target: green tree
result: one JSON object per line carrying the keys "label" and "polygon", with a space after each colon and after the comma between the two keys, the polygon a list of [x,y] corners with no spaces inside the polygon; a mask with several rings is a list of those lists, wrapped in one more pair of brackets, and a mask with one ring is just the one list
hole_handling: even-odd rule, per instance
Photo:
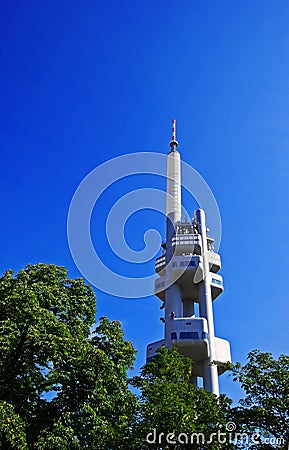
{"label": "green tree", "polygon": [[136,401],[128,387],[126,373],[127,369],[132,366],[135,352],[131,343],[124,340],[120,324],[103,317],[93,333],[91,331],[96,316],[95,297],[91,288],[84,283],[83,279],[68,279],[66,268],[53,265],[38,264],[28,266],[14,277],[12,271],[7,271],[0,280],[0,440],[2,449],[11,448],[66,449],[117,449],[124,448],[133,421]]}
{"label": "green tree", "polygon": [[13,409],[12,405],[8,404],[4,401],[0,401],[0,438],[1,448],[6,449],[13,449],[26,450],[28,449],[26,441],[25,429],[25,425],[21,418],[17,415]]}
{"label": "green tree", "polygon": [[229,365],[234,381],[239,381],[247,396],[239,402],[240,406],[233,408],[232,413],[235,421],[239,428],[243,425],[243,430],[247,431],[260,433],[261,443],[257,448],[271,449],[269,448],[288,449],[289,439],[289,356],[281,355],[276,361],[271,353],[263,352],[256,350],[252,350],[247,357],[247,363],[243,366],[239,363],[233,365]]}
{"label": "green tree", "polygon": [[[182,356],[174,349],[168,349],[161,347],[157,356],[143,367],[139,376],[133,377],[132,384],[140,390],[140,400],[137,422],[134,431],[134,444],[129,448],[140,449],[216,449],[232,448],[229,442],[229,437],[226,431],[225,426],[229,416],[229,399],[223,396],[219,398],[201,388],[196,387],[190,382],[193,363],[190,359]],[[218,439],[218,431],[220,434]]]}

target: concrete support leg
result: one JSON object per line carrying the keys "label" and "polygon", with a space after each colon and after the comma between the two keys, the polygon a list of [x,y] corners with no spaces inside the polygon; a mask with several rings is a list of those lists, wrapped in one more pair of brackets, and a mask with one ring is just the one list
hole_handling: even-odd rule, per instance
{"label": "concrete support leg", "polygon": [[190,299],[184,299],[183,302],[183,317],[190,317],[194,315],[195,314],[194,309],[194,301]]}
{"label": "concrete support leg", "polygon": [[182,294],[181,287],[176,283],[175,283],[168,287],[166,291],[165,304],[166,304],[165,311],[165,338],[167,343],[169,344],[171,340],[171,332],[175,330],[173,330],[173,325],[174,317],[182,317]]}
{"label": "concrete support leg", "polygon": [[197,376],[193,374],[192,374],[190,379],[190,383],[196,386],[197,388]]}
{"label": "concrete support leg", "polygon": [[204,361],[203,366],[203,375],[204,373],[203,379],[204,389],[205,389],[214,394],[218,396],[219,396],[219,386],[218,377],[217,366],[213,365],[210,365],[210,363],[209,359],[208,359]]}

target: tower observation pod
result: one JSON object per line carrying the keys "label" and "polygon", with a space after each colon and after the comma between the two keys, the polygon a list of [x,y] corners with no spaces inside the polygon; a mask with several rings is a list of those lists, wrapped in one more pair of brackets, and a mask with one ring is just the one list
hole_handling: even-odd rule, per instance
{"label": "tower observation pod", "polygon": [[163,303],[165,314],[163,319],[165,326],[164,339],[147,345],[147,363],[156,355],[158,348],[162,346],[175,348],[183,355],[191,358],[194,362],[191,381],[198,386],[198,378],[203,378],[203,387],[215,395],[219,396],[219,384],[218,377],[226,370],[222,365],[218,366],[211,362],[225,363],[231,360],[230,345],[228,341],[215,336],[213,309],[213,302],[223,291],[223,278],[218,273],[221,267],[220,255],[214,252],[213,243],[214,239],[208,235],[205,213],[203,209],[197,209],[192,220],[181,221],[181,182],[180,155],[177,150],[178,144],[176,137],[176,120],[172,119],[172,139],[170,143],[171,149],[167,158],[166,224],[166,242],[162,244],[162,255],[156,259],[155,269],[159,277],[155,282],[155,293]]}

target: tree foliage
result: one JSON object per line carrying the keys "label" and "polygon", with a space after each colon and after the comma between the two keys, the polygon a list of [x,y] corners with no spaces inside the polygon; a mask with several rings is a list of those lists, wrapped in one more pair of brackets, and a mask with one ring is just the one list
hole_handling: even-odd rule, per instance
{"label": "tree foliage", "polygon": [[6,449],[13,449],[26,450],[28,449],[26,440],[25,429],[25,425],[22,419],[15,412],[12,406],[6,402],[2,400],[0,403],[0,438],[1,448]]}
{"label": "tree foliage", "polygon": [[[175,350],[161,347],[156,357],[142,368],[139,375],[131,380],[127,379],[127,370],[132,367],[135,351],[131,343],[125,340],[119,321],[110,322],[105,316],[95,326],[96,303],[93,291],[82,279],[69,279],[65,268],[52,265],[29,265],[14,276],[13,271],[7,271],[0,280],[0,449],[7,450],[57,450],[123,450],[208,449],[217,450],[243,447],[241,440],[234,446],[226,430],[226,422],[234,420],[239,432],[261,432],[261,442],[256,448],[263,449],[276,448],[287,449],[289,437],[289,356],[282,355],[275,361],[271,354],[255,350],[249,353],[247,365],[228,365],[235,381],[239,381],[246,394],[238,407],[231,408],[229,399],[223,395],[218,399],[212,394],[191,384],[192,361],[182,356]],[[263,441],[267,436],[276,438],[277,445]],[[129,388],[129,381],[139,393],[134,395]]]}
{"label": "tree foliage", "polygon": [[111,322],[104,317],[91,335],[91,331],[95,318],[95,297],[90,287],[84,284],[83,279],[69,279],[65,268],[52,265],[39,264],[28,266],[14,277],[12,271],[7,271],[0,280],[0,431],[2,448],[27,448],[50,449],[90,449],[124,448],[137,401],[128,388],[126,373],[127,369],[132,366],[135,352],[131,343],[124,340],[122,331],[118,322]]}
{"label": "tree foliage", "polygon": [[[139,376],[133,378],[133,385],[140,389],[140,400],[138,422],[135,429],[138,439],[135,444],[135,449],[199,449],[203,448],[210,449],[218,449],[231,448],[225,427],[228,417],[229,399],[224,396],[218,399],[215,395],[195,386],[190,382],[193,362],[179,354],[175,349],[169,349],[161,347],[157,356],[143,367]],[[222,443],[218,442],[216,435],[212,436],[212,433],[219,433],[223,433],[221,437]]]}
{"label": "tree foliage", "polygon": [[233,376],[234,381],[239,381],[247,396],[240,401],[240,406],[233,409],[234,419],[239,426],[242,424],[245,429],[252,432],[258,431],[263,439],[263,443],[257,448],[273,448],[288,449],[289,439],[289,356],[281,355],[275,360],[271,353],[254,350],[247,355],[247,363],[243,366],[239,363],[230,366]]}

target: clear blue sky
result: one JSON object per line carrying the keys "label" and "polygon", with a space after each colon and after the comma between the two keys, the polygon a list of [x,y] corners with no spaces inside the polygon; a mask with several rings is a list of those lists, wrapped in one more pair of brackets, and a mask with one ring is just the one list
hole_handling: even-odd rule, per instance
{"label": "clear blue sky", "polygon": [[[214,303],[216,334],[231,341],[233,360],[243,361],[248,351],[256,347],[274,354],[288,353],[288,284],[289,244],[287,239],[289,215],[288,184],[289,150],[289,4],[285,1],[181,1],[95,1],[12,2],[5,0],[1,3],[0,59],[1,113],[1,273],[10,267],[16,271],[30,263],[53,263],[66,266],[71,277],[80,276],[69,252],[66,235],[67,212],[73,193],[85,175],[101,163],[116,156],[137,151],[168,152],[171,117],[177,117],[179,147],[183,160],[198,170],[212,189],[220,207],[223,229],[221,248],[225,293]],[[118,299],[96,290],[98,314],[122,321],[126,337],[138,348],[137,369],[144,363],[146,344],[163,336],[158,299],[154,297],[140,300]],[[117,189],[111,189],[98,214],[93,214],[92,227],[101,252],[107,252],[103,224],[108,210],[117,199]],[[142,238],[151,217],[142,212],[130,220],[135,221],[128,240],[135,249],[142,249]],[[222,375],[221,390],[237,399],[239,391]],[[129,269],[112,256],[111,267],[124,273]],[[145,176],[138,187],[151,187],[155,181]],[[164,236],[164,221],[158,217],[154,222]],[[120,192],[129,192],[131,185],[123,183]],[[194,204],[185,206],[193,213]],[[155,267],[151,260],[150,271]]]}

